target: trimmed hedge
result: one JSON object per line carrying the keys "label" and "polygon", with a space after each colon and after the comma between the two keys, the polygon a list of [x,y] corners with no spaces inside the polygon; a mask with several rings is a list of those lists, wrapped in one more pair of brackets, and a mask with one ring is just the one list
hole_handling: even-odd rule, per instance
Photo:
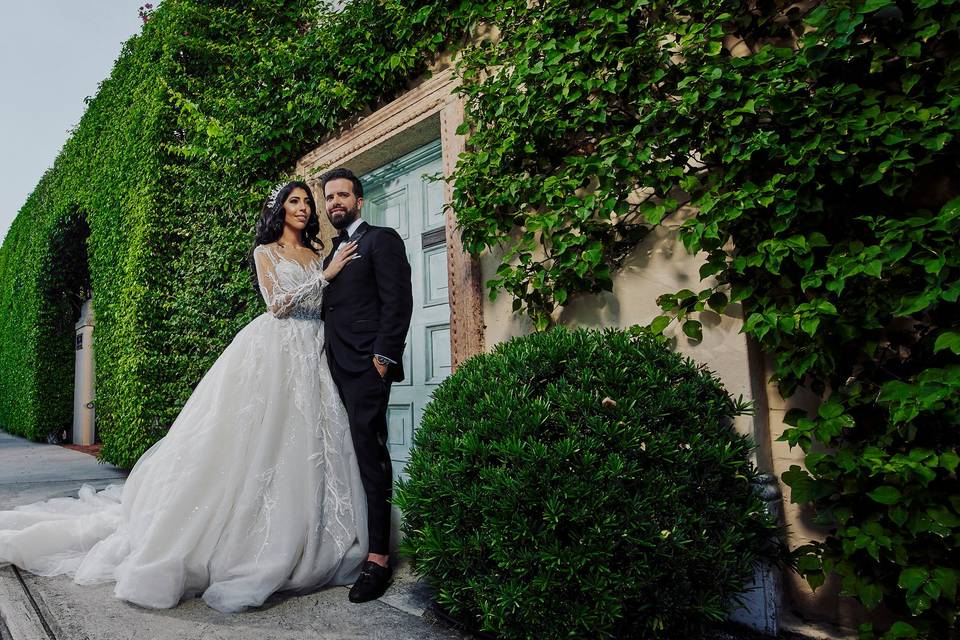
{"label": "trimmed hedge", "polygon": [[103,82],[80,123],[11,226],[0,253],[0,427],[36,439],[69,426],[72,415],[73,381],[73,327],[84,288],[97,290],[99,394],[104,441],[110,442],[112,424],[125,423],[138,434],[136,415],[149,395],[145,376],[144,311],[140,306],[145,297],[162,295],[163,289],[142,274],[162,272],[164,253],[149,246],[141,223],[153,208],[145,195],[155,182],[162,153],[155,140],[155,114],[166,107],[158,92],[156,68],[149,64],[157,57],[159,41],[136,37],[125,45],[110,77]]}
{"label": "trimmed hedge", "polygon": [[672,352],[646,329],[569,332],[562,328],[500,343],[491,354],[474,356],[439,386],[424,412],[407,468],[408,480],[401,480],[396,499],[404,514],[404,550],[414,566],[437,590],[438,603],[473,626],[505,638],[697,638],[707,622],[723,620],[737,596],[751,580],[758,558],[774,559],[776,527],[755,489],[756,472],[749,459],[752,444],[732,428],[732,418],[746,411],[706,369]]}

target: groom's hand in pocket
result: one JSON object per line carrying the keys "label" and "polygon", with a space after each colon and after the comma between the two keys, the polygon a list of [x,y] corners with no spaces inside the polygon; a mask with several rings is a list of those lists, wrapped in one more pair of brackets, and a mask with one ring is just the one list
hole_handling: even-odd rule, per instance
{"label": "groom's hand in pocket", "polygon": [[385,378],[388,368],[389,364],[381,364],[375,355],[372,359],[374,366],[381,377],[381,378]]}

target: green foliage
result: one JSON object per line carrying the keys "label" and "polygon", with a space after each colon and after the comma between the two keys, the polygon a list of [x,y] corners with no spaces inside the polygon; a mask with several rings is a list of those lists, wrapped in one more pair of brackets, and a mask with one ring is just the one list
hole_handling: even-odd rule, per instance
{"label": "green foliage", "polygon": [[492,354],[475,355],[439,386],[425,411],[396,501],[405,514],[403,547],[416,569],[438,589],[438,602],[452,613],[501,638],[695,637],[705,623],[723,619],[736,595],[751,579],[757,558],[773,551],[774,526],[752,485],[756,472],[749,461],[750,443],[732,429],[732,418],[747,408],[732,400],[711,373],[674,353],[646,329],[571,332],[561,328],[501,343]]}
{"label": "green foliage", "polygon": [[[97,312],[102,323],[97,338],[101,376],[98,400],[105,414],[123,422],[136,415],[143,400],[134,389],[142,376],[123,365],[141,354],[140,318],[135,309],[143,288],[135,285],[138,273],[151,268],[137,221],[146,217],[150,207],[143,194],[153,180],[154,169],[159,163],[149,124],[157,107],[149,92],[156,75],[146,64],[155,52],[147,39],[135,38],[126,44],[110,77],[103,82],[74,133],[21,210],[0,248],[0,390],[0,427],[38,440],[69,425],[72,416],[73,326],[84,291],[92,287],[98,291]],[[111,420],[101,421],[108,441]]]}
{"label": "green foliage", "polygon": [[501,252],[490,295],[505,290],[540,329],[574,294],[611,289],[613,271],[652,227],[683,215],[682,238],[689,251],[703,253],[702,287],[664,293],[655,331],[677,318],[685,335],[700,339],[699,312],[742,306],[745,332],[772,356],[777,381],[786,396],[802,385],[830,396],[817,416],[792,415],[784,438],[808,452],[806,468],[784,474],[795,500],[810,501],[833,532],[823,544],[810,547],[800,566],[814,585],[830,570],[843,576],[845,592],[899,617],[888,637],[941,636],[956,627],[957,476],[960,261],[957,245],[960,141],[960,15],[953,0],[849,0],[809,4],[700,0],[583,2],[578,0],[471,2],[356,0],[338,14],[307,0],[165,0],[126,47],[53,166],[28,199],[0,248],[0,427],[39,439],[69,421],[72,320],[79,290],[93,288],[97,318],[98,418],[105,459],[128,467],[169,425],[198,379],[240,326],[262,309],[244,268],[260,200],[303,154],[340,127],[398,95],[442,51],[457,52],[471,146],[453,173],[455,207],[468,250]]}
{"label": "green foliage", "polygon": [[252,244],[252,231],[264,196],[303,155],[346,121],[391,99],[405,89],[411,77],[421,73],[443,43],[441,7],[369,0],[349,3],[342,12],[333,14],[315,2],[187,3],[175,12],[179,68],[165,81],[179,112],[177,124],[183,140],[170,147],[179,158],[175,187],[162,192],[172,221],[188,221],[202,211],[203,225],[179,222],[182,249],[171,265],[179,280],[164,312],[169,316],[162,334],[170,341],[166,382],[160,403],[162,424],[170,424],[192,388],[238,329],[262,311],[262,303],[251,288],[247,260]]}
{"label": "green foliage", "polygon": [[20,211],[0,251],[0,427],[38,440],[69,425],[72,411],[73,331],[79,293],[92,288],[97,322],[94,337],[97,362],[97,419],[103,459],[128,468],[166,430],[205,371],[242,325],[262,311],[262,302],[251,286],[247,260],[262,199],[304,153],[346,122],[397,96],[449,41],[462,39],[468,19],[445,15],[442,3],[406,3],[357,0],[335,14],[322,3],[284,0],[232,3],[203,0],[167,0],[150,13],[142,33],[129,41],[57,160]]}
{"label": "green foliage", "polygon": [[[823,544],[809,547],[802,568],[816,587],[827,570],[841,574],[845,593],[899,617],[888,637],[943,637],[956,627],[960,510],[955,460],[958,455],[957,368],[960,349],[960,250],[957,245],[960,141],[960,14],[953,0],[823,2],[812,6],[783,2],[642,2],[584,3],[566,0],[525,9],[525,2],[508,3],[486,14],[502,38],[473,47],[461,61],[472,149],[457,166],[455,204],[467,245],[473,251],[501,248],[504,261],[490,285],[508,291],[541,329],[549,324],[550,313],[576,292],[610,288],[610,274],[634,239],[627,230],[640,223],[658,225],[689,204],[680,234],[688,250],[705,254],[702,289],[666,293],[658,300],[665,313],[651,324],[657,333],[676,317],[688,337],[700,338],[699,312],[739,304],[745,317],[744,331],[772,356],[777,384],[785,396],[804,385],[830,399],[815,417],[792,415],[784,438],[808,451],[806,468],[784,474],[795,501],[812,503],[833,532]],[[900,579],[907,569],[924,581]]]}
{"label": "green foliage", "polygon": [[525,309],[539,329],[548,327],[549,313],[575,293],[611,290],[611,274],[648,230],[641,215],[661,217],[677,209],[678,202],[665,193],[657,193],[641,206],[629,199],[648,171],[671,172],[675,160],[653,153],[658,141],[647,136],[642,123],[647,104],[665,100],[665,95],[651,89],[659,76],[645,43],[661,32],[638,22],[645,10],[637,2],[621,0],[603,4],[567,0],[531,6],[523,0],[476,7],[475,11],[496,28],[501,37],[466,49],[458,68],[465,81],[461,91],[467,101],[464,131],[470,134],[470,150],[461,157],[454,178],[454,205],[466,247],[473,253],[498,246],[503,252],[501,267],[489,284],[492,297],[501,288],[515,297],[514,310]]}

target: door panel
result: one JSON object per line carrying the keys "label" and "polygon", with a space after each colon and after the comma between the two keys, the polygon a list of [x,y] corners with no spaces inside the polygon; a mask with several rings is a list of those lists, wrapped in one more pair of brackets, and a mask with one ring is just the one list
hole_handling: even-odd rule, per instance
{"label": "door panel", "polygon": [[[376,225],[394,227],[405,241],[409,238],[409,212],[408,208],[409,195],[405,184],[390,192],[378,194],[373,197],[368,196],[368,207],[377,213],[378,219]],[[365,187],[365,194],[369,194]]]}
{"label": "door panel", "polygon": [[[424,219],[423,228],[426,230],[444,226],[445,222],[445,218],[443,204],[443,183],[439,181],[430,181],[424,185],[423,193],[424,199],[423,212],[424,210]],[[438,162],[437,171],[441,168]]]}
{"label": "door panel", "polygon": [[450,335],[449,323],[425,328],[428,338],[426,342],[426,382],[429,386],[438,384],[450,374],[451,364]]}
{"label": "door panel", "polygon": [[448,304],[447,255],[447,249],[445,244],[437,244],[423,250],[424,296],[424,306],[431,306],[439,304]]}

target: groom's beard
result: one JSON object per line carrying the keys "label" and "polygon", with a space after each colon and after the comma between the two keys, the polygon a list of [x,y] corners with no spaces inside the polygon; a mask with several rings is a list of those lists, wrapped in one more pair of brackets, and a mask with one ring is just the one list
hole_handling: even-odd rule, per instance
{"label": "groom's beard", "polygon": [[359,208],[356,206],[350,209],[336,210],[328,213],[328,217],[332,225],[335,229],[340,230],[347,228],[354,221],[359,217]]}

